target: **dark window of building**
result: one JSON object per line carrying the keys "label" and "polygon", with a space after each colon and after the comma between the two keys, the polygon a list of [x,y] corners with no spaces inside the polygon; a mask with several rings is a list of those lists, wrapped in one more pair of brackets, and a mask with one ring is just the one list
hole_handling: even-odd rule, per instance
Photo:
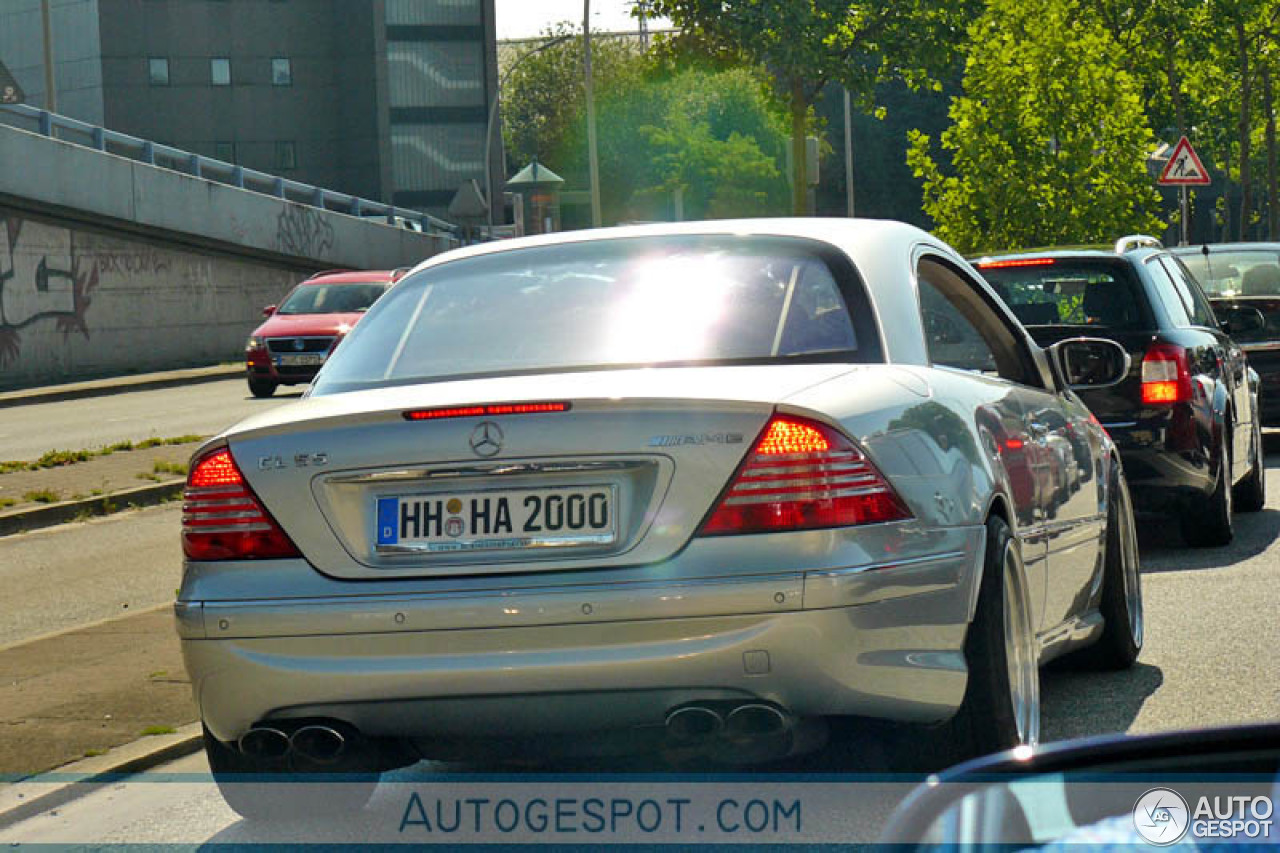
{"label": "dark window of building", "polygon": [[161,58],[153,57],[148,60],[149,83],[153,86],[165,86],[169,85],[169,62],[167,58]]}
{"label": "dark window of building", "polygon": [[211,83],[215,86],[231,86],[231,66],[229,58],[212,58],[210,61]]}
{"label": "dark window of building", "polygon": [[215,142],[214,147],[214,158],[229,163],[236,164],[236,146],[234,142]]}
{"label": "dark window of building", "polygon": [[275,143],[275,158],[277,170],[284,171],[290,171],[296,169],[297,165],[296,144],[292,141],[279,141]]}
{"label": "dark window of building", "polygon": [[292,80],[291,61],[287,58],[273,58],[271,61],[272,83],[275,86],[288,86],[292,85]]}

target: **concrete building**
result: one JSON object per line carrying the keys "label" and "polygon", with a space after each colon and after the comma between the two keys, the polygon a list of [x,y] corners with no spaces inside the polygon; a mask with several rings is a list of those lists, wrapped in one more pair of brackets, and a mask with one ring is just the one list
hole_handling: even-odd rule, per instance
{"label": "concrete building", "polygon": [[[454,193],[463,182],[474,178],[485,186],[485,126],[498,81],[493,0],[51,0],[58,112],[109,128],[289,178],[443,216]],[[0,60],[12,71],[33,106],[45,106],[40,0],[4,0],[0,5]],[[489,167],[497,169],[500,146],[495,144]]]}

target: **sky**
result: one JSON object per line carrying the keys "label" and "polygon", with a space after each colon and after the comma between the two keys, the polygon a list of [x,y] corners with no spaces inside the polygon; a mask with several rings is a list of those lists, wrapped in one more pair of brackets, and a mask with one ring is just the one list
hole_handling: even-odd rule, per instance
{"label": "sky", "polygon": [[[584,9],[584,0],[495,0],[497,36],[499,40],[531,37],[540,35],[550,26],[561,21],[569,21],[580,27]],[[592,29],[606,31],[635,30],[639,24],[630,15],[631,0],[590,0],[591,7]],[[656,20],[649,23],[651,30],[670,26],[666,20]]]}

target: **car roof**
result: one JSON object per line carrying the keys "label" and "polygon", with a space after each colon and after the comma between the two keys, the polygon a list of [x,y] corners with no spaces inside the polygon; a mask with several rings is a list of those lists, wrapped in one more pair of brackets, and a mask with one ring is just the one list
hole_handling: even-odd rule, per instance
{"label": "car roof", "polygon": [[1202,253],[1207,248],[1211,253],[1220,252],[1251,251],[1263,251],[1280,252],[1280,242],[1239,242],[1237,243],[1220,243],[1194,244],[1186,246],[1172,247],[1168,251],[1181,255]]}
{"label": "car roof", "polygon": [[1080,260],[1138,261],[1167,250],[1150,247],[1141,247],[1117,253],[1113,247],[1058,247],[1053,248],[1030,250],[1021,250],[1013,252],[986,254],[979,257],[969,257],[970,262],[982,272],[983,264],[993,261],[1016,260],[1038,258],[1046,258]]}
{"label": "car roof", "polygon": [[299,284],[305,285],[354,283],[390,283],[396,281],[403,270],[335,270],[317,273]]}

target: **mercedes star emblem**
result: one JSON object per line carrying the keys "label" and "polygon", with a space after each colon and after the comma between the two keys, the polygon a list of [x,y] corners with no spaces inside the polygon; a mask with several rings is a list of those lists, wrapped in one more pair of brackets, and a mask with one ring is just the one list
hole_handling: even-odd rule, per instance
{"label": "mercedes star emblem", "polygon": [[473,452],[482,457],[491,457],[495,455],[501,450],[504,437],[502,430],[494,421],[484,421],[477,425],[470,436],[470,445]]}

